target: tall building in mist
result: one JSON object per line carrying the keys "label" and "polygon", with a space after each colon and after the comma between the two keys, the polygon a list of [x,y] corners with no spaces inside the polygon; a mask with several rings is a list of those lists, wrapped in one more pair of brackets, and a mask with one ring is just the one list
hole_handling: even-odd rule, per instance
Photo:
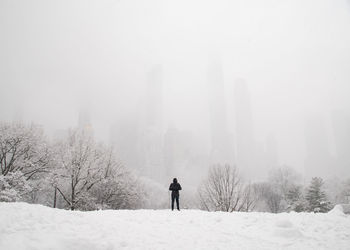
{"label": "tall building in mist", "polygon": [[332,163],[332,159],[330,154],[329,145],[330,144],[327,136],[327,132],[324,119],[319,115],[314,114],[306,118],[305,131],[306,154],[305,163],[305,177],[308,178],[315,177],[315,176],[324,178],[334,174],[334,169]]}
{"label": "tall building in mist", "polygon": [[164,136],[164,146],[163,150],[164,158],[165,174],[168,178],[172,176],[174,174],[173,171],[175,168],[177,164],[177,160],[179,156],[179,145],[177,140],[178,140],[179,135],[177,130],[173,128],[167,130]]}
{"label": "tall building in mist", "polygon": [[156,180],[162,181],[165,173],[163,161],[163,128],[162,124],[163,118],[163,71],[161,66],[157,65],[148,73],[146,91],[143,105],[142,128],[142,148],[141,157],[143,161],[142,172],[146,175]]}
{"label": "tall building in mist", "polygon": [[112,124],[110,132],[110,142],[121,161],[124,165],[133,170],[140,171],[141,166],[140,151],[141,153],[140,144],[140,136],[139,125],[137,121],[137,117],[124,117],[120,118]]}
{"label": "tall building in mist", "polygon": [[279,163],[278,162],[278,152],[276,139],[274,135],[273,134],[269,134],[266,138],[265,143],[264,153],[265,165],[265,170],[278,167]]}
{"label": "tall building in mist", "polygon": [[215,164],[218,163],[225,164],[227,163],[232,164],[234,160],[234,151],[232,143],[232,137],[229,133],[227,127],[227,116],[225,95],[224,86],[223,71],[221,63],[216,58],[210,62],[208,72],[208,76],[209,92],[210,102],[211,136],[211,144],[212,148],[211,153],[211,163]]}
{"label": "tall building in mist", "polygon": [[186,183],[188,189],[191,187],[196,187],[207,175],[207,168],[209,159],[207,153],[208,153],[207,149],[203,144],[200,138],[191,133],[193,132],[181,130],[174,128],[168,128],[164,136],[164,156],[165,176],[166,180],[170,180],[174,177],[181,177],[181,183]]}
{"label": "tall building in mist", "polygon": [[84,107],[79,110],[78,119],[78,128],[81,129],[82,129],[90,133],[93,133],[93,129],[91,119],[91,113],[89,108],[88,107]]}
{"label": "tall building in mist", "polygon": [[173,128],[169,128],[166,132],[164,136],[164,160],[165,174],[168,180],[172,178],[172,177],[176,176],[180,173],[186,173],[186,172],[190,158],[191,158],[192,146],[193,139],[191,133],[183,131]]}
{"label": "tall building in mist", "polygon": [[153,128],[158,130],[162,130],[163,110],[163,71],[161,65],[156,65],[148,72],[146,89],[146,93],[144,103],[145,107],[144,114],[144,122],[145,126],[149,128]]}
{"label": "tall building in mist", "polygon": [[161,182],[164,176],[165,171],[163,161],[163,133],[162,122],[163,118],[162,111],[163,101],[162,94],[163,90],[162,75],[162,70],[161,66],[155,66],[148,74],[146,80],[146,89],[140,101],[140,109],[135,113],[128,113],[128,115],[117,118],[115,122],[111,127],[110,136],[111,142],[123,164],[138,172],[142,175],[146,176],[154,180]]}
{"label": "tall building in mist", "polygon": [[332,117],[332,122],[333,132],[336,150],[336,155],[335,170],[337,175],[342,176],[350,176],[350,110],[333,110],[331,115]]}
{"label": "tall building in mist", "polygon": [[254,134],[254,127],[252,111],[250,93],[247,86],[246,82],[242,79],[238,79],[235,83],[234,95],[235,115],[236,141],[236,151],[237,155],[236,159],[238,167],[243,174],[248,177],[252,178],[256,178],[260,176],[262,171],[261,164],[257,158],[256,145]]}
{"label": "tall building in mist", "polygon": [[12,121],[16,123],[23,123],[24,117],[23,109],[21,105],[17,104],[14,108],[13,118]]}

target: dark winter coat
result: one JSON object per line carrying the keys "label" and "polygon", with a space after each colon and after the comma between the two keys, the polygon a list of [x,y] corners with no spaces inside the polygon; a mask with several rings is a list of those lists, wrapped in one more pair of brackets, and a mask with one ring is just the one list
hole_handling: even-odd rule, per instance
{"label": "dark winter coat", "polygon": [[170,184],[169,190],[172,191],[172,196],[179,196],[179,190],[182,190],[181,185],[178,183],[176,178],[174,178],[173,183]]}

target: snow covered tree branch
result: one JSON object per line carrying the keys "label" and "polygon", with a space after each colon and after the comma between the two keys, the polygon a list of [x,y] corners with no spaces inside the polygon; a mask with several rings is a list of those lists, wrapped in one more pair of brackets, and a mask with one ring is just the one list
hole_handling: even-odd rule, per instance
{"label": "snow covered tree branch", "polygon": [[20,123],[0,123],[0,166],[1,170],[0,175],[0,192],[3,198],[0,199],[9,201],[14,200],[20,200],[32,190],[29,181],[38,175],[47,172],[51,156],[48,144],[43,135],[43,131],[39,126],[33,125],[28,126]]}
{"label": "snow covered tree branch", "polygon": [[214,165],[209,171],[207,179],[204,181],[198,191],[200,203],[202,208],[209,211],[224,211],[228,212],[239,211],[250,211],[254,204],[254,200],[251,195],[252,190],[250,189],[249,185],[245,187],[238,173],[237,169],[228,165],[223,166],[221,165]]}

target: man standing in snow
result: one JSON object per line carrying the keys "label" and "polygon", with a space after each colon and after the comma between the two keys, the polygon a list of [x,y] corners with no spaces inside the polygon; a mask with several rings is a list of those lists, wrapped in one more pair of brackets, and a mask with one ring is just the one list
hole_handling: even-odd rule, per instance
{"label": "man standing in snow", "polygon": [[174,182],[170,184],[169,190],[173,191],[172,192],[171,195],[171,201],[172,199],[171,206],[172,210],[174,210],[174,202],[176,199],[177,211],[178,209],[180,212],[179,206],[179,190],[182,190],[181,185],[178,183],[176,178],[174,178],[173,181]]}

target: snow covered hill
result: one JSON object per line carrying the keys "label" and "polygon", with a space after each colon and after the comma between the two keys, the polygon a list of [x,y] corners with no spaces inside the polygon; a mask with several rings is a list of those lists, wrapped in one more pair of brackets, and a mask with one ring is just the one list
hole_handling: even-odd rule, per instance
{"label": "snow covered hill", "polygon": [[174,249],[178,250],[187,249],[350,249],[350,216],[343,214],[340,210],[336,209],[327,214],[289,213],[276,214],[260,213],[237,213],[209,212],[190,210],[175,211],[159,210],[137,210],[80,212],[55,209],[38,205],[31,205],[24,203],[0,203],[0,249],[5,250],[38,249],[93,250],[142,249]]}

